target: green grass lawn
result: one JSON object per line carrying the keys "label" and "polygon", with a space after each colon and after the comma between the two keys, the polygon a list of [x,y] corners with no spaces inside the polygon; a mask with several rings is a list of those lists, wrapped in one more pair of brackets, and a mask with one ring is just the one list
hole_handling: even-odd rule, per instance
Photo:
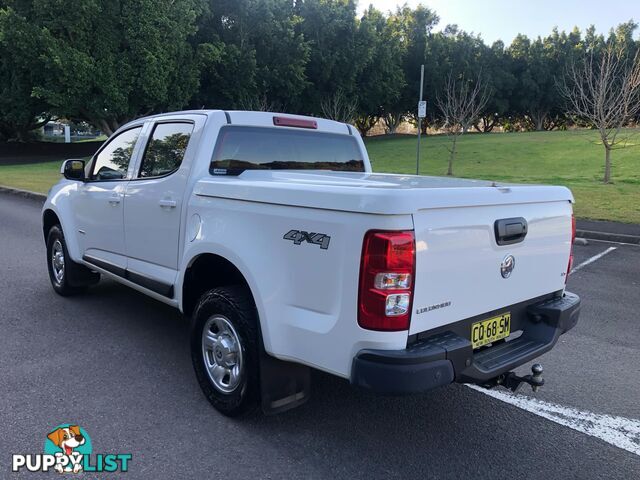
{"label": "green grass lawn", "polygon": [[[613,184],[605,185],[601,183],[604,170],[604,148],[596,143],[597,133],[589,131],[500,133],[492,134],[466,134],[458,140],[458,153],[454,166],[454,175],[462,177],[514,182],[565,185],[571,189],[576,199],[575,214],[581,218],[611,220],[634,223],[640,223],[640,128],[626,148],[613,151],[612,156]],[[414,136],[372,137],[366,141],[374,172],[415,173],[416,152],[417,140]],[[447,170],[449,140],[443,135],[422,137],[420,174],[435,175],[445,175]]]}
{"label": "green grass lawn", "polygon": [[[461,136],[454,172],[456,176],[513,182],[565,185],[572,190],[576,199],[575,212],[578,217],[640,223],[640,129],[633,140],[637,143],[613,152],[613,184],[604,186],[601,182],[603,171],[603,148],[596,144],[596,134],[590,131],[570,132],[538,132],[495,134],[470,134]],[[407,136],[369,138],[366,142],[375,172],[415,173],[416,138]],[[0,166],[0,184],[45,193],[60,177],[61,161],[23,165]],[[423,137],[421,156],[421,174],[442,175],[446,173],[448,156],[446,135]]]}
{"label": "green grass lawn", "polygon": [[0,185],[43,193],[47,193],[51,186],[57,182],[61,177],[60,170],[63,160],[20,165],[0,165]]}

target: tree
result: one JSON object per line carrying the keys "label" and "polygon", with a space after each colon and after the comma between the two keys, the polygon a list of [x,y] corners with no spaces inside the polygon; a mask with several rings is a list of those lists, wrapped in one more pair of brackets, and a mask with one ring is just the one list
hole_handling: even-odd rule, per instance
{"label": "tree", "polygon": [[349,98],[339,89],[334,94],[324,98],[321,102],[320,106],[322,114],[325,118],[346,123],[352,123],[355,117],[357,109],[357,99]]}
{"label": "tree", "polygon": [[32,95],[48,104],[52,113],[74,120],[83,120],[110,134],[125,122],[142,115],[184,107],[198,86],[197,70],[192,48],[186,40],[196,32],[196,19],[202,10],[202,0],[122,0],[118,2],[103,0],[40,1],[15,3],[21,7],[16,12],[37,30],[39,47],[35,53],[42,62],[41,74],[32,89]]}
{"label": "tree", "polygon": [[461,76],[456,78],[450,73],[448,77],[444,91],[436,97],[436,102],[444,117],[445,122],[444,127],[451,141],[447,175],[453,175],[453,164],[455,159],[458,137],[468,130],[475,122],[491,97],[484,78],[479,74],[474,81],[470,81]]}
{"label": "tree", "polygon": [[[555,27],[549,36],[532,40],[523,35],[518,35],[507,50],[507,60],[510,64],[510,72],[513,80],[512,87],[508,93],[508,115],[521,128],[532,130],[551,130],[564,124],[566,120],[562,99],[556,85],[556,79],[562,75],[566,64],[582,51],[583,45],[580,30],[575,27],[570,33],[560,32]],[[493,85],[499,96],[505,95],[499,85]]]}
{"label": "tree", "polygon": [[580,62],[574,62],[569,65],[559,87],[562,94],[567,101],[570,114],[586,122],[597,130],[605,150],[605,163],[603,183],[611,183],[611,151],[616,148],[624,147],[627,137],[621,134],[622,128],[640,112],[640,49],[632,57],[625,46],[612,42],[601,52],[590,50]]}
{"label": "tree", "polygon": [[[526,105],[525,119],[533,130],[540,131],[544,129],[547,120],[552,110],[557,104],[557,90],[554,83],[555,75],[554,62],[550,56],[553,46],[545,45],[544,41],[538,37],[531,45],[528,54],[528,70],[527,83],[523,84],[523,88],[529,88],[527,96],[528,101]],[[557,28],[553,31],[558,36]]]}
{"label": "tree", "polygon": [[496,41],[489,47],[483,48],[481,57],[479,59],[480,66],[482,71],[486,72],[487,77],[488,87],[493,93],[491,97],[477,122],[473,125],[475,129],[481,132],[491,132],[500,122],[509,111],[510,107],[510,99],[513,87],[516,81],[510,70],[509,56],[506,53],[503,41]]}
{"label": "tree", "polygon": [[397,24],[388,20],[380,11],[370,7],[364,13],[358,24],[356,40],[364,57],[362,67],[358,73],[356,81],[357,88],[358,108],[355,124],[363,136],[377,123],[383,113],[391,110],[398,101],[402,90],[405,86],[404,73],[402,69],[403,49],[400,32],[395,29]]}
{"label": "tree", "polygon": [[[412,10],[406,6],[397,9],[390,19],[398,24],[395,28],[399,31],[404,43],[403,68],[406,85],[401,91],[400,99],[394,107],[387,109],[386,121],[387,125],[395,127],[395,122],[399,122],[407,113],[415,115],[416,111],[420,85],[420,75],[421,65],[425,64],[425,77],[429,79],[431,71],[438,65],[427,60],[427,49],[431,36],[432,29],[438,24],[439,18],[434,11],[421,5]],[[428,92],[431,85],[428,80],[426,83]],[[428,102],[428,109],[430,109],[432,102]],[[423,126],[426,130],[426,121]]]}
{"label": "tree", "polygon": [[515,83],[509,103],[510,107],[509,114],[518,121],[520,125],[527,129],[542,130],[553,103],[553,98],[556,92],[554,81],[554,73],[548,52],[541,38],[532,41],[524,35],[517,35],[508,50],[511,62],[511,71],[515,79]]}
{"label": "tree", "polygon": [[298,30],[301,19],[295,14],[294,5],[290,0],[221,0],[212,3],[198,23],[199,30],[192,42],[198,52],[201,86],[193,102],[194,106],[208,106],[214,108],[242,108],[253,105],[268,105],[274,108],[296,111],[300,108],[300,97],[307,84],[305,70],[309,55],[309,44]]}
{"label": "tree", "polygon": [[255,50],[248,39],[246,21],[242,20],[242,11],[236,11],[241,2],[221,1],[211,5],[198,22],[198,33],[190,40],[196,51],[199,74],[199,87],[191,101],[192,106],[196,108],[210,108],[231,109],[248,104],[253,104],[258,95],[256,80],[257,63]]}
{"label": "tree", "polygon": [[41,79],[42,64],[39,58],[40,44],[39,31],[23,17],[19,15],[12,8],[0,9],[0,140],[17,140],[24,141],[32,138],[34,130],[43,126],[51,118],[48,112],[49,106],[46,102],[32,95],[32,86]]}
{"label": "tree", "polygon": [[570,33],[560,32],[554,27],[552,34],[540,41],[535,41],[536,53],[533,59],[532,67],[534,72],[539,70],[544,72],[544,75],[537,75],[537,93],[531,110],[529,114],[530,122],[536,131],[545,130],[552,130],[566,123],[566,112],[564,111],[562,98],[557,87],[557,78],[561,77],[567,64],[575,59],[575,57],[583,51],[583,44],[580,30],[576,26]]}
{"label": "tree", "polygon": [[357,96],[356,79],[368,55],[361,48],[367,49],[371,47],[356,43],[357,24],[356,19],[356,0],[296,0],[295,5],[295,13],[301,20],[297,27],[298,31],[310,45],[309,60],[305,68],[305,75],[308,82],[302,95],[299,112],[317,114],[321,112],[321,103],[324,98],[335,94],[339,89],[350,98]]}
{"label": "tree", "polygon": [[294,5],[291,0],[251,0],[251,40],[256,52],[256,66],[258,93],[266,98],[273,104],[281,106],[283,110],[294,111],[299,111],[301,107],[302,94],[308,85],[305,73],[311,50],[309,42],[305,40],[298,27],[302,21],[301,17],[296,14]]}

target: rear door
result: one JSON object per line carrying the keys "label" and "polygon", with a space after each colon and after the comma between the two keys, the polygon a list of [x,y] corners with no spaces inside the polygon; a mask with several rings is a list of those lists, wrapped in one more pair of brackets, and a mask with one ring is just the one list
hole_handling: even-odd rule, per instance
{"label": "rear door", "polygon": [[168,297],[173,297],[172,286],[175,280],[178,263],[184,197],[190,170],[190,165],[194,155],[194,132],[203,125],[206,117],[199,115],[174,117],[163,117],[151,126],[144,149],[136,166],[134,176],[127,186],[125,200],[124,223],[125,241],[128,266],[128,275],[131,280]]}
{"label": "rear door", "polygon": [[78,237],[82,253],[86,260],[119,274],[123,273],[126,266],[125,246],[123,225],[124,197],[126,186],[131,174],[130,167],[138,149],[138,142],[143,126],[139,125],[121,132],[109,139],[93,158],[89,166],[88,180],[79,187],[79,194],[74,200],[74,211],[77,215]]}
{"label": "rear door", "polygon": [[[416,241],[416,277],[412,319],[410,329],[411,334],[420,332],[485,313],[563,289],[570,251],[572,210],[570,201],[553,201],[544,203],[510,204],[421,210],[414,217]],[[495,224],[496,220],[523,218],[527,225],[527,233],[523,240],[515,243],[499,245],[496,237]],[[511,274],[502,276],[503,261]],[[515,262],[510,265],[509,255]]]}

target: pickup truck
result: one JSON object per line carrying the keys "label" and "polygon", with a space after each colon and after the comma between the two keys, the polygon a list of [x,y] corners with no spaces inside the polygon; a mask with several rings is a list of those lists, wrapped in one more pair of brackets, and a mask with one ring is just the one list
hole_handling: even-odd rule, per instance
{"label": "pickup truck", "polygon": [[466,179],[373,173],[364,143],[355,127],[321,118],[261,112],[198,110],[157,115],[135,120],[116,131],[89,161],[67,160],[60,169],[64,177],[50,191],[42,212],[49,276],[55,292],[64,296],[80,293],[106,276],[180,310],[190,322],[191,354],[196,377],[207,399],[223,414],[235,416],[261,406],[267,414],[301,405],[309,396],[310,368],[322,370],[371,391],[387,394],[415,394],[455,382],[515,388],[523,383],[542,386],[542,368],[536,365],[532,375],[518,377],[512,370],[549,350],[579,320],[580,298],[564,290],[572,261],[572,246],[575,233],[571,192],[565,187],[509,184]]}

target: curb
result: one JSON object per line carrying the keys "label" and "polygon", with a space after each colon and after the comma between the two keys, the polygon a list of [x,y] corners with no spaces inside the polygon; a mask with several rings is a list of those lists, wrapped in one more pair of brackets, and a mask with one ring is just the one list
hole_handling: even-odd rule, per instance
{"label": "curb", "polygon": [[0,185],[0,192],[7,193],[42,202],[43,204],[46,199],[47,195],[39,193],[21,189],[9,187],[4,186]]}
{"label": "curb", "polygon": [[629,244],[640,245],[640,236],[620,234],[618,233],[612,233],[596,231],[584,230],[576,230],[576,237],[594,240],[599,240],[612,242],[619,243],[624,243]]}

